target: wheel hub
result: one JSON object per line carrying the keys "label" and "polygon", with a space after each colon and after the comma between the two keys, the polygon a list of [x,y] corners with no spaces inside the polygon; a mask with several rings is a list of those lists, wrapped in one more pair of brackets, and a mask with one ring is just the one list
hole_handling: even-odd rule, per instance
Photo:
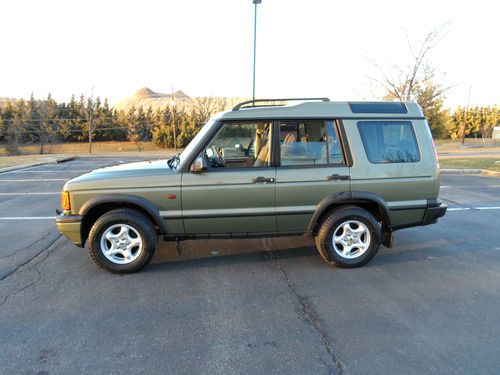
{"label": "wheel hub", "polygon": [[350,220],[342,223],[335,229],[332,242],[335,251],[341,256],[348,259],[356,258],[364,254],[369,247],[371,238],[369,230],[365,224],[357,220]]}
{"label": "wheel hub", "polygon": [[125,224],[116,224],[106,229],[101,236],[101,251],[106,258],[116,264],[127,264],[132,262],[138,258],[142,252],[143,248],[142,238],[140,236],[137,230],[129,225]]}

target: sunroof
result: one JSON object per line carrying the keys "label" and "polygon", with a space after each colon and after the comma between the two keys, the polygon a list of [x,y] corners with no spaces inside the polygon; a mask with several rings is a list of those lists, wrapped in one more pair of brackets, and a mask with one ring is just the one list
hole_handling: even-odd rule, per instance
{"label": "sunroof", "polygon": [[391,114],[403,114],[407,113],[407,109],[405,103],[395,102],[359,102],[350,102],[349,105],[353,113],[368,113]]}

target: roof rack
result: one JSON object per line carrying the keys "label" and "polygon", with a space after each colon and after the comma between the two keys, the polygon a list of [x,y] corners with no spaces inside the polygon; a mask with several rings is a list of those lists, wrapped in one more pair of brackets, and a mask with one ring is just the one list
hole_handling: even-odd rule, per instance
{"label": "roof rack", "polygon": [[[318,101],[329,102],[331,99],[324,97],[320,98],[294,98],[272,99],[257,99],[245,101],[238,104],[231,110],[237,111],[242,108],[246,108],[263,107],[255,104],[255,103],[268,102],[274,102],[297,101]],[[285,104],[277,103],[275,104],[267,104],[262,106],[282,106]],[[246,105],[251,104],[253,105]]]}

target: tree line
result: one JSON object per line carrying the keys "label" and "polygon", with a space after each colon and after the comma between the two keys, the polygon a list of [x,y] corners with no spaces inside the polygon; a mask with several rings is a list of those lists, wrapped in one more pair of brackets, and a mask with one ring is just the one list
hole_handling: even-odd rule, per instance
{"label": "tree line", "polygon": [[[137,145],[138,151],[142,150],[143,142],[151,141],[161,148],[184,147],[188,144],[211,115],[226,108],[228,103],[220,98],[195,98],[181,108],[173,106],[155,109],[131,106],[128,110],[117,110],[110,107],[107,100],[87,98],[82,95],[77,101],[73,95],[69,102],[57,103],[49,94],[46,100],[37,100],[32,96],[27,100],[8,101],[0,110],[0,141],[11,155],[18,153],[20,144],[38,144],[42,154],[46,144],[56,142],[88,142],[90,133],[93,141],[130,141]],[[500,126],[500,109],[496,106],[466,108],[460,107],[452,111],[443,108],[442,98],[435,96],[436,86],[424,86],[415,99],[421,106],[427,118],[434,138],[457,138],[465,128],[465,137],[491,137],[494,126]]]}
{"label": "tree line", "polygon": [[27,144],[40,144],[40,153],[44,154],[44,148],[48,143],[59,142],[83,142],[89,140],[89,133],[92,141],[129,141],[135,143],[140,151],[144,142],[153,141],[157,146],[165,148],[185,147],[214,113],[225,109],[227,103],[221,98],[195,98],[181,106],[168,106],[156,109],[132,106],[125,110],[117,110],[110,107],[106,98],[103,102],[99,97],[93,99],[81,95],[78,101],[73,95],[69,102],[57,103],[49,94],[46,100],[36,100],[32,94],[29,100],[19,100],[7,101],[0,109],[0,139],[9,154],[19,153],[19,146]]}
{"label": "tree line", "polygon": [[463,130],[465,130],[465,137],[478,137],[489,138],[492,136],[493,128],[496,126],[500,126],[500,109],[496,106],[482,106],[484,107],[474,106],[476,107],[469,108],[459,107],[451,114],[451,118],[448,122],[447,131],[448,135],[453,139],[460,137]]}

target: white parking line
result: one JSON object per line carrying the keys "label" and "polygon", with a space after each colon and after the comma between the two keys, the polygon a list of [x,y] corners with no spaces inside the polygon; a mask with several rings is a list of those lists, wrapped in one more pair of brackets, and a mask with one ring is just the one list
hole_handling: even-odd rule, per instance
{"label": "white parking line", "polygon": [[[83,163],[78,163],[72,164],[60,165],[61,167],[65,166],[69,166],[73,167],[77,166],[78,167],[95,167],[108,166],[113,165],[122,164],[124,163],[115,163],[112,162],[108,163],[101,164]],[[45,167],[47,167],[46,165]]]}
{"label": "white parking line", "polygon": [[65,178],[67,179],[0,179],[0,182],[42,182],[61,181],[66,181],[69,179]]}
{"label": "white parking line", "polygon": [[5,174],[20,173],[71,173],[86,172],[91,170],[89,169],[81,169],[77,170],[39,170],[41,171],[35,170],[37,171],[29,170],[18,170],[5,172]]}
{"label": "white parking line", "polygon": [[487,206],[483,207],[452,207],[447,209],[447,211],[456,211],[475,210],[500,210],[500,206]]}
{"label": "white parking line", "polygon": [[16,196],[35,195],[58,195],[62,193],[60,192],[22,192],[18,193],[0,193],[0,196]]}
{"label": "white parking line", "polygon": [[470,185],[470,186],[457,185],[455,186],[440,186],[441,189],[460,188],[464,189],[468,189],[475,188],[473,189],[482,188],[499,188],[500,186],[500,185],[482,185],[484,186],[478,185],[473,185],[475,186]]}
{"label": "white parking line", "polygon": [[42,217],[0,217],[0,220],[50,220],[55,220],[56,217],[44,217],[40,216]]}

